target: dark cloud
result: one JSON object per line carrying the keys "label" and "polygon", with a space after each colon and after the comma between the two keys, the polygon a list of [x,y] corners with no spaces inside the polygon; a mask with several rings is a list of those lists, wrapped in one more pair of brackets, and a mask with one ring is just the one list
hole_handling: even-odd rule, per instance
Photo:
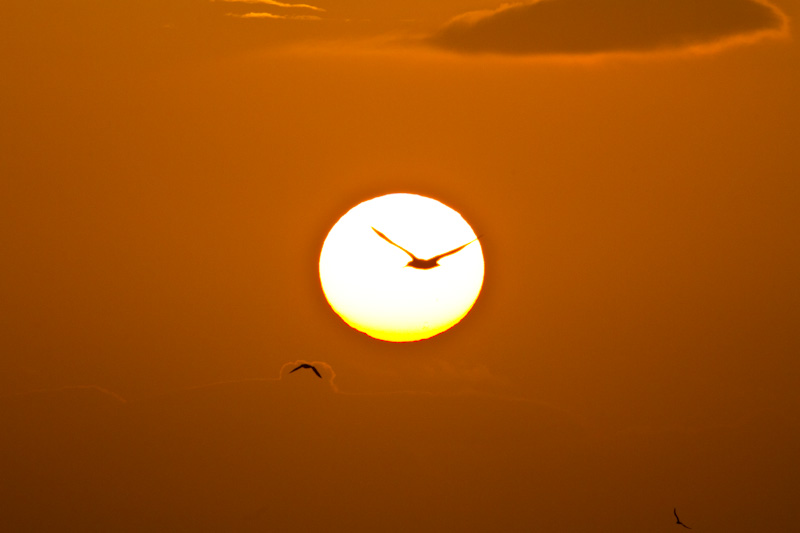
{"label": "dark cloud", "polygon": [[563,54],[574,55],[619,52],[636,52],[666,49],[679,49],[701,45],[711,45],[743,38],[754,38],[767,32],[778,33],[785,27],[785,17],[775,6],[756,0],[607,0],[540,0],[533,2],[506,4],[493,11],[479,11],[467,13],[452,20],[430,39],[431,44],[463,53],[536,54]]}

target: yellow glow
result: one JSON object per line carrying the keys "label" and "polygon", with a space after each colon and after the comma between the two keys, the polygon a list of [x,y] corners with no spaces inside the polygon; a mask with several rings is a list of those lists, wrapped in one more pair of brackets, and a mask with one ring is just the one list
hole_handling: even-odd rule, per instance
{"label": "yellow glow", "polygon": [[393,241],[421,259],[426,259],[451,250],[477,238],[472,229],[457,212],[436,200],[413,194],[390,194],[363,202],[346,213],[332,228],[323,245],[319,264],[322,287],[329,304],[344,321],[354,328],[378,339],[399,342],[422,340],[441,333],[459,322],[469,311],[480,293],[484,274],[484,264],[480,241],[473,242],[457,253],[440,259],[438,267],[423,270],[407,267],[410,256],[377,235],[371,227],[378,229]]}

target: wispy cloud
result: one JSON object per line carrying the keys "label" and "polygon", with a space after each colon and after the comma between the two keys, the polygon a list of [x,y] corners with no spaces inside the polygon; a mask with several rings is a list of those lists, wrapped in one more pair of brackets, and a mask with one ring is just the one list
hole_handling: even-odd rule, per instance
{"label": "wispy cloud", "polygon": [[322,20],[322,18],[318,16],[308,15],[280,15],[264,12],[251,12],[242,14],[232,13],[226,13],[227,16],[236,18],[255,19],[268,19],[291,20],[300,20],[315,21]]}
{"label": "wispy cloud", "polygon": [[535,0],[526,2],[505,4],[494,10],[470,12],[454,18],[428,40],[432,45],[463,53],[491,53],[513,55],[579,55],[693,49],[704,47],[712,48],[788,34],[787,18],[779,9],[763,0],[606,0],[602,3],[595,0]]}
{"label": "wispy cloud", "polygon": [[[267,5],[276,7],[293,9],[291,8],[307,9],[315,11],[324,12],[325,9],[315,6],[307,4],[296,4],[280,2],[276,0],[210,0],[214,2],[237,3]],[[285,18],[283,17],[276,16],[274,17],[266,17],[269,18]],[[253,18],[252,16],[247,18]]]}

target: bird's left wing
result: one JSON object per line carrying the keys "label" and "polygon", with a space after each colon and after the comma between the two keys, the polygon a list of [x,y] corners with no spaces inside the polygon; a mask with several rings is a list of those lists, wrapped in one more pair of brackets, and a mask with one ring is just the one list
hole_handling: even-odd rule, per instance
{"label": "bird's left wing", "polygon": [[399,245],[395,243],[384,234],[375,228],[373,226],[372,228],[375,232],[377,234],[382,238],[391,244],[402,250],[406,253],[413,259],[417,259],[417,257],[409,251]]}
{"label": "bird's left wing", "polygon": [[320,378],[322,378],[321,374],[320,374],[316,368],[317,367],[312,366],[310,367],[316,375]]}

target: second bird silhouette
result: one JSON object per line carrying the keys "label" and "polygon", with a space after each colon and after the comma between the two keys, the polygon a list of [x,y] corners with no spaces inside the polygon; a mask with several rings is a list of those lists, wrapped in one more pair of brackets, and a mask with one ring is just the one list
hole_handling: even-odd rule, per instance
{"label": "second bird silhouette", "polygon": [[427,270],[439,266],[438,261],[444,257],[454,254],[461,250],[473,242],[477,241],[480,238],[478,237],[467,243],[449,251],[432,257],[427,259],[421,259],[419,258],[409,251],[395,243],[384,234],[372,226],[372,228],[376,234],[391,244],[402,250],[411,257],[411,260],[405,265],[416,269]]}
{"label": "second bird silhouette", "polygon": [[294,372],[300,369],[310,369],[318,376],[316,377],[322,378],[321,374],[318,371],[314,366],[309,364],[303,363],[298,366],[289,372],[289,374]]}

